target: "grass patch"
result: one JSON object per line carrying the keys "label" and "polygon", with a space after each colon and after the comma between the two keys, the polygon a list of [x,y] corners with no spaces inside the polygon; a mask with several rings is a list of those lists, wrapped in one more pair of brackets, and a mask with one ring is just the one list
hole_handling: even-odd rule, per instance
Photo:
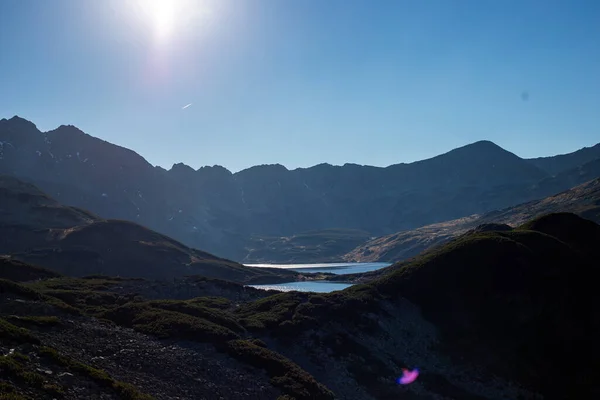
{"label": "grass patch", "polygon": [[60,324],[60,319],[55,316],[20,316],[12,315],[5,318],[14,323],[18,323],[29,324],[39,326],[55,326]]}
{"label": "grass patch", "polygon": [[100,276],[91,276],[93,277],[81,278],[64,277],[53,279],[49,279],[32,283],[31,286],[41,290],[64,290],[95,291],[106,291],[117,285],[121,284],[126,279],[120,278],[115,278]]}
{"label": "grass patch", "polygon": [[6,258],[0,258],[0,279],[5,279],[17,282],[21,282],[52,278],[61,276],[61,275],[53,271],[44,268],[33,266],[23,262]]}
{"label": "grass patch", "polygon": [[15,343],[26,343],[39,344],[39,339],[32,335],[29,330],[16,326],[8,322],[4,319],[0,318],[0,338],[4,341]]}
{"label": "grass patch", "polygon": [[247,328],[253,330],[269,329],[278,327],[282,323],[289,320],[293,317],[295,309],[300,304],[308,299],[309,295],[301,292],[289,292],[274,295],[249,303],[244,304],[236,311],[241,323]]}
{"label": "grass patch", "polygon": [[206,306],[209,302],[204,303],[196,299],[196,302],[171,300],[157,300],[148,302],[148,305],[154,308],[182,313],[207,320],[218,325],[225,327],[235,332],[244,332],[245,330],[231,314],[219,309],[210,308]]}
{"label": "grass patch", "polygon": [[22,358],[16,357],[13,355],[7,355],[9,356],[0,357],[0,372],[1,376],[10,378],[27,386],[33,387],[47,391],[51,393],[57,393],[56,388],[51,388],[46,385],[46,378],[38,373],[28,370],[25,364],[26,360]]}
{"label": "grass patch", "polygon": [[71,358],[60,354],[55,349],[48,347],[41,347],[39,351],[40,356],[48,358],[72,371],[91,379],[102,386],[112,388],[122,399],[131,400],[152,400],[153,397],[140,392],[136,387],[130,384],[115,380],[109,375],[105,371],[97,369],[82,363]]}
{"label": "grass patch", "polygon": [[187,301],[188,304],[198,305],[210,308],[225,310],[232,308],[232,303],[229,299],[221,297],[215,297],[209,296],[211,297],[200,297],[188,300]]}
{"label": "grass patch", "polygon": [[285,357],[275,352],[263,347],[257,345],[247,340],[233,340],[226,343],[225,350],[231,356],[243,362],[266,371],[271,378],[271,383],[280,389],[287,395],[297,400],[320,399],[334,399],[333,393],[328,390],[325,386],[317,382],[312,376],[297,365]]}
{"label": "grass patch", "polygon": [[33,301],[45,303],[70,314],[81,314],[78,310],[55,297],[49,296],[37,289],[41,286],[38,283],[25,285],[4,279],[0,279],[0,293],[8,293]]}
{"label": "grass patch", "polygon": [[219,342],[239,338],[238,334],[226,327],[217,324],[206,319],[175,311],[166,310],[153,307],[148,303],[130,303],[106,312],[101,315],[102,318],[108,319],[120,325],[131,327],[141,332],[151,334],[161,338],[177,338],[202,342]]}
{"label": "grass patch", "polygon": [[45,292],[46,295],[62,301],[72,307],[79,310],[84,313],[94,315],[127,303],[133,299],[133,295],[124,296],[111,292],[84,290],[76,290],[52,289]]}

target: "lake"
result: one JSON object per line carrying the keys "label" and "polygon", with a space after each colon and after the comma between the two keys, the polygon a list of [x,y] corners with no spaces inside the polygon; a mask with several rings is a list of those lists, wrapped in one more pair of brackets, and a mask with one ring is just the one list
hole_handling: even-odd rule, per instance
{"label": "lake", "polygon": [[[391,265],[390,263],[330,263],[308,264],[245,264],[246,266],[258,268],[277,268],[288,269],[299,272],[307,273],[311,272],[316,273],[348,274],[361,273],[372,271]],[[302,281],[298,282],[292,282],[276,284],[256,285],[248,285],[256,288],[268,290],[289,291],[307,291],[323,293],[339,290],[352,286],[352,284],[326,281]]]}

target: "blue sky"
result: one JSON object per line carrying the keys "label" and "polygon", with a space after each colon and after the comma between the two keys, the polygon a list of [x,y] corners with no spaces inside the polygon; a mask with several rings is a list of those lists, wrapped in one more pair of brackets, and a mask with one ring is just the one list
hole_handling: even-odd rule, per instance
{"label": "blue sky", "polygon": [[383,166],[427,158],[479,139],[491,140],[522,157],[531,157],[568,152],[600,142],[600,1],[455,0],[173,0],[174,7],[157,0],[1,0],[0,9],[0,117],[23,116],[45,131],[71,123],[92,135],[135,150],[153,164],[168,167],[179,161],[195,167],[218,164],[235,171],[257,164],[280,163],[290,168],[305,167],[323,162],[342,164],[348,162]]}

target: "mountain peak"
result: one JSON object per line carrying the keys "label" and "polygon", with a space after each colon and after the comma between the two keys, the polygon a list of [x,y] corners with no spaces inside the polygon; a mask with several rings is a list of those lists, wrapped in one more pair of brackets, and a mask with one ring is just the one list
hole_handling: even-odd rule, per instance
{"label": "mountain peak", "polygon": [[77,127],[69,124],[70,125],[61,125],[57,128],[51,131],[51,132],[64,133],[82,135],[87,135],[87,134]]}
{"label": "mountain peak", "polygon": [[193,173],[195,171],[191,167],[184,163],[180,162],[181,163],[174,163],[170,170],[171,171],[184,171]]}
{"label": "mountain peak", "polygon": [[492,151],[497,151],[499,150],[505,152],[509,152],[503,148],[495,143],[489,140],[480,140],[455,149],[456,150],[462,149],[465,150]]}
{"label": "mountain peak", "polygon": [[4,119],[0,120],[0,122],[4,122],[9,124],[12,126],[16,127],[16,128],[27,132],[32,131],[36,131],[38,130],[36,125],[32,122],[16,115],[9,119]]}

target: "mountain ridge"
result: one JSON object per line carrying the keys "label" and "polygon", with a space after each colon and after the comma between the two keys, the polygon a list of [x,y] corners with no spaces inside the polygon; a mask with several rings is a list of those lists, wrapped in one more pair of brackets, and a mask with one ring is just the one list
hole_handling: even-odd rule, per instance
{"label": "mountain ridge", "polygon": [[567,177],[558,174],[555,178],[538,167],[489,141],[479,141],[426,160],[406,164],[397,164],[383,168],[357,165],[333,166],[326,164],[290,170],[281,165],[256,166],[234,173],[220,166],[193,168],[178,162],[169,170],[152,165],[136,152],[87,135],[76,127],[64,125],[46,133],[40,132],[33,123],[16,117],[0,120],[0,141],[10,143],[2,146],[0,158],[0,173],[9,174],[33,183],[63,203],[89,210],[104,218],[134,221],[174,238],[190,247],[201,248],[225,258],[252,261],[248,255],[253,253],[253,237],[293,236],[302,232],[335,229],[361,230],[379,236],[478,213],[482,213],[553,194],[584,181],[578,174]]}

